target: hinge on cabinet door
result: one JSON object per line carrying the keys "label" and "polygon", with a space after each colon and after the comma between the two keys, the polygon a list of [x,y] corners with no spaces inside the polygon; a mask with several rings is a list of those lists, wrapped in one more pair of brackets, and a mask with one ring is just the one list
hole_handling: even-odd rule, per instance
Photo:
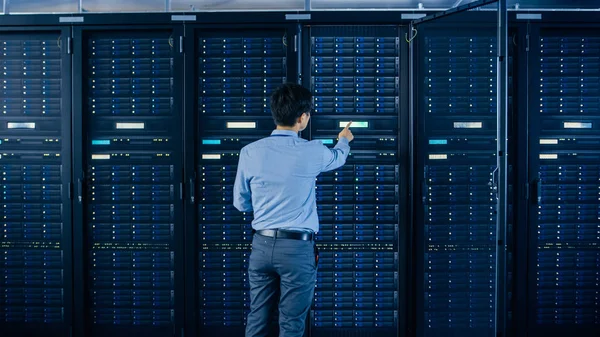
{"label": "hinge on cabinet door", "polygon": [[82,203],[83,195],[83,181],[80,177],[80,179],[78,179],[77,194],[79,204],[80,203]]}
{"label": "hinge on cabinet door", "polygon": [[183,53],[184,51],[183,42],[184,44],[183,36],[180,36],[179,43],[179,49],[180,53]]}
{"label": "hinge on cabinet door", "polygon": [[537,204],[540,205],[542,201],[542,185],[541,174],[542,173],[538,172],[538,176],[536,180],[536,192]]}
{"label": "hinge on cabinet door", "polygon": [[67,37],[67,54],[72,54],[72,47],[73,39],[71,37]]}
{"label": "hinge on cabinet door", "polygon": [[427,199],[428,187],[428,183],[427,179],[428,175],[428,166],[426,165],[424,166],[423,175],[423,180],[421,184],[421,191],[422,203],[426,205]]}
{"label": "hinge on cabinet door", "polygon": [[530,36],[528,33],[526,36],[526,52],[529,52],[530,48]]}
{"label": "hinge on cabinet door", "polygon": [[294,52],[297,52],[298,50],[298,35],[296,35],[298,34],[294,35]]}
{"label": "hinge on cabinet door", "polygon": [[196,174],[195,171],[193,177],[189,179],[189,185],[190,183],[189,190],[190,200],[191,204],[195,204],[196,178]]}

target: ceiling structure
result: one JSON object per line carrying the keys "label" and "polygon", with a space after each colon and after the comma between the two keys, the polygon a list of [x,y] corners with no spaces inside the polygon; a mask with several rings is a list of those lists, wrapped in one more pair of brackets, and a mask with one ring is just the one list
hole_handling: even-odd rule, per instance
{"label": "ceiling structure", "polygon": [[[219,11],[244,10],[275,11],[304,10],[308,9],[315,10],[358,10],[381,9],[410,10],[435,10],[446,9],[466,4],[476,0],[130,0],[126,1],[120,0],[0,0],[0,4],[4,1],[3,11],[8,14],[45,13],[111,12],[146,12],[185,11]],[[600,1],[588,0],[508,0],[508,8],[524,10],[533,9],[544,9],[595,10],[600,9]]]}

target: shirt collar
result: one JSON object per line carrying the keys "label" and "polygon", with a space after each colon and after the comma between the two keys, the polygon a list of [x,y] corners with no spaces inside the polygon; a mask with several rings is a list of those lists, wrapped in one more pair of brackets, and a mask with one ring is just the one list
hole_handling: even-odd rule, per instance
{"label": "shirt collar", "polygon": [[293,137],[298,138],[298,134],[296,132],[289,130],[273,130],[271,134],[272,135],[288,136],[292,136]]}

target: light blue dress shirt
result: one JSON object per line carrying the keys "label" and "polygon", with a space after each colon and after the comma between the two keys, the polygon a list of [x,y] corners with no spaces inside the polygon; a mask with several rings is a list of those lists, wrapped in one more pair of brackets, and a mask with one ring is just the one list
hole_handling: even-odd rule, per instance
{"label": "light blue dress shirt", "polygon": [[329,149],[318,140],[308,141],[299,137],[296,132],[284,130],[274,130],[270,136],[247,145],[240,152],[239,160],[233,194],[233,204],[239,211],[246,212],[254,211],[254,219],[251,226],[256,230],[284,228],[288,230],[311,230],[316,233],[319,229],[319,222],[316,205],[315,190],[315,180],[320,173],[337,169],[345,164],[350,148],[348,140],[342,137],[333,149]]}

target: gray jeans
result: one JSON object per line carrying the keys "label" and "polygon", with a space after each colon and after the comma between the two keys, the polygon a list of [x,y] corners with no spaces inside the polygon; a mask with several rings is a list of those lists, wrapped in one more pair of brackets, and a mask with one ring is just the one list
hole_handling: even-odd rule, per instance
{"label": "gray jeans", "polygon": [[305,329],[305,322],[313,300],[315,288],[317,268],[315,258],[314,241],[308,241],[267,237],[255,234],[253,239],[248,271],[250,288],[250,312],[247,318],[246,337],[263,337],[268,335],[270,319],[270,315],[279,302],[279,337],[302,337]]}

